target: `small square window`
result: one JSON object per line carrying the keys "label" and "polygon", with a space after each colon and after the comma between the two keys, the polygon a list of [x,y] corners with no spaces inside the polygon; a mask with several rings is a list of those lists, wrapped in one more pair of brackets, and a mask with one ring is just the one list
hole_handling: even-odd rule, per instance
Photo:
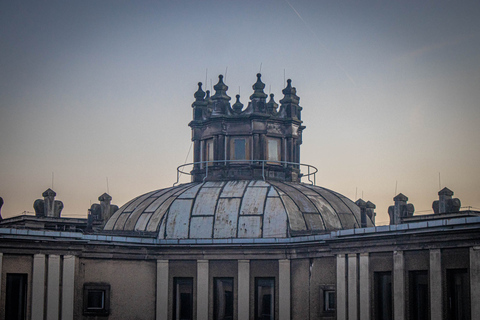
{"label": "small square window", "polygon": [[110,285],[102,283],[84,283],[84,307],[83,314],[88,315],[105,316],[109,315],[110,299]]}

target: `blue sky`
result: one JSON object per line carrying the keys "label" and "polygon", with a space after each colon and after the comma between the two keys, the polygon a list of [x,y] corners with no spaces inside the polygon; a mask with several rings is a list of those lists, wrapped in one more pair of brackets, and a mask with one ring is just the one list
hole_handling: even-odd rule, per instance
{"label": "blue sky", "polygon": [[230,97],[240,93],[242,103],[247,104],[257,72],[261,71],[266,93],[275,93],[275,100],[280,100],[285,78],[291,78],[299,96],[305,125],[302,162],[318,167],[317,184],[337,191],[354,200],[355,196],[377,203],[377,222],[388,222],[387,207],[392,204],[396,189],[408,196],[418,213],[428,213],[440,187],[451,188],[464,206],[480,207],[480,101],[480,3],[476,1],[192,1],[1,1],[0,7],[0,196],[4,198],[2,217],[33,211],[33,203],[52,183],[58,199],[64,202],[63,216],[86,217],[88,207],[108,188],[115,204],[121,205],[139,194],[172,185],[176,179],[176,167],[184,163],[190,147],[191,105],[197,82],[206,80],[207,89],[216,83],[219,74],[225,74]]}

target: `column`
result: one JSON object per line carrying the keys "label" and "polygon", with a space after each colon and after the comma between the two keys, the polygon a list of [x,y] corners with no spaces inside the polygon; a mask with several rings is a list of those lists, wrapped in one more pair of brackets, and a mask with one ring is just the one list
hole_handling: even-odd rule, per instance
{"label": "column", "polygon": [[357,320],[358,318],[357,292],[357,287],[358,289],[357,282],[358,282],[357,275],[357,254],[348,254],[348,266],[347,264],[348,270],[348,320]]}
{"label": "column", "polygon": [[470,247],[470,285],[471,293],[470,291],[471,303],[471,315],[476,316],[480,315],[480,305],[477,300],[480,295],[480,247]]}
{"label": "column", "polygon": [[63,257],[63,267],[62,290],[62,320],[73,320],[74,300],[74,289],[75,273],[76,257],[72,255],[67,255]]}
{"label": "column", "polygon": [[404,258],[403,251],[394,251],[393,256],[393,281],[394,311],[394,320],[405,320],[405,281]]}
{"label": "column", "polygon": [[59,316],[59,295],[60,273],[60,255],[49,255],[48,260],[47,283],[47,320],[58,320]]}
{"label": "column", "polygon": [[208,260],[197,260],[197,320],[208,320],[208,291],[209,271],[209,267]]}
{"label": "column", "polygon": [[44,320],[44,307],[45,285],[45,254],[35,254],[33,262],[32,287],[32,320]]}
{"label": "column", "polygon": [[369,261],[369,253],[360,253],[359,280],[359,286],[360,294],[359,298],[360,308],[360,319],[370,319],[370,286],[371,286],[370,282]]}
{"label": "column", "polygon": [[156,291],[156,320],[168,320],[168,293],[169,271],[169,260],[157,260],[157,268]]}
{"label": "column", "polygon": [[287,259],[283,260],[279,260],[279,320],[290,320],[290,300],[291,290],[290,285],[291,287],[290,278],[290,260]]}
{"label": "column", "polygon": [[249,311],[250,313],[249,304],[249,300],[250,296],[249,292],[250,280],[250,265],[249,260],[239,260],[238,263],[238,281],[237,279],[238,285],[238,320],[249,320]]}
{"label": "column", "polygon": [[429,282],[430,288],[430,301],[431,319],[442,319],[443,317],[442,310],[443,312],[442,301],[442,287],[441,256],[441,249],[431,249],[430,252]]}
{"label": "column", "polygon": [[337,302],[337,320],[347,320],[346,313],[347,308],[346,303],[346,283],[345,260],[345,254],[338,254],[336,264],[337,262],[336,269],[336,278],[337,286],[336,284]]}

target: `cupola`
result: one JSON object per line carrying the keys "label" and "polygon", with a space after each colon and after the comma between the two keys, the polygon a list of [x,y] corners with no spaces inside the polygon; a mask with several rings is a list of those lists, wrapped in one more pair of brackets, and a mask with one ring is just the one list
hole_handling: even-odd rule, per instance
{"label": "cupola", "polygon": [[302,142],[302,131],[306,128],[302,125],[299,98],[289,78],[286,88],[282,90],[284,97],[280,102],[280,109],[273,98],[273,93],[267,103],[267,95],[264,91],[265,85],[260,78],[262,74],[258,73],[256,82],[252,85],[253,93],[245,109],[240,101],[240,95],[236,95],[236,101],[232,107],[230,103],[230,98],[227,94],[228,87],[223,81],[223,75],[219,76],[218,83],[214,86],[215,94],[209,98],[202,90],[202,83],[198,83],[198,90],[194,93],[195,101],[192,105],[193,109],[193,120],[189,125],[192,129],[192,138],[194,145],[194,166],[191,173],[195,182],[220,180],[265,179],[296,182],[300,182],[300,146]]}

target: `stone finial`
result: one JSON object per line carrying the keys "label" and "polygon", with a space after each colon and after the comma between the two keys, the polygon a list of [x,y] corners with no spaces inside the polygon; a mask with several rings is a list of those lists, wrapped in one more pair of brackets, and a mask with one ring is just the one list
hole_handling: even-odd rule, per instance
{"label": "stone finial", "polygon": [[288,79],[286,88],[283,89],[282,92],[284,95],[284,97],[281,101],[280,99],[280,103],[284,104],[289,103],[298,104],[299,102],[299,98],[296,94],[296,88],[291,86],[292,79]]}
{"label": "stone finial", "polygon": [[229,87],[225,85],[223,81],[223,75],[219,75],[219,79],[218,83],[214,87],[215,91],[215,95],[211,97],[213,108],[211,116],[217,116],[228,115],[231,111],[229,100],[231,99],[226,93]]}
{"label": "stone finial", "polygon": [[56,194],[53,190],[49,188],[41,194],[45,199],[38,199],[35,201],[33,206],[37,217],[52,217],[59,218],[64,207],[63,202],[55,199]]}
{"label": "stone finial", "polygon": [[91,224],[104,225],[113,214],[117,209],[118,211],[118,206],[111,204],[112,197],[109,194],[105,193],[98,197],[99,203],[93,204],[89,210],[89,216],[88,218]]}
{"label": "stone finial", "polygon": [[370,216],[370,218],[375,225],[375,218],[376,214],[374,210],[376,209],[376,205],[373,203],[369,201],[367,201],[366,206],[366,213],[369,218]]}
{"label": "stone finial", "polygon": [[410,217],[413,216],[414,208],[413,204],[407,204],[408,198],[400,192],[398,195],[393,198],[396,203],[388,208],[388,213],[390,217],[390,225],[397,224],[402,224],[402,218]]}
{"label": "stone finial", "polygon": [[207,105],[208,103],[205,99],[205,93],[202,89],[202,84],[200,81],[198,84],[198,90],[194,93],[195,100],[192,105],[193,111],[193,120],[196,121],[202,120],[207,109]]}
{"label": "stone finial", "polygon": [[219,79],[218,83],[214,86],[215,91],[215,95],[211,97],[214,100],[224,100],[228,101],[231,99],[226,93],[227,89],[228,91],[228,87],[223,81],[223,75],[219,75]]}
{"label": "stone finial", "polygon": [[432,207],[434,214],[451,213],[459,211],[461,206],[461,201],[457,198],[452,198],[454,192],[449,189],[445,187],[438,192],[439,200],[433,201]]}
{"label": "stone finial", "polygon": [[261,81],[261,74],[259,73],[257,73],[257,80],[256,82],[252,87],[254,91],[254,92],[250,97],[251,100],[256,99],[263,99],[263,100],[267,98],[267,94],[264,93],[265,84]]}
{"label": "stone finial", "polygon": [[238,93],[236,96],[236,101],[233,105],[232,107],[233,109],[236,113],[240,113],[242,110],[244,106],[240,101],[240,96]]}
{"label": "stone finial", "polygon": [[296,94],[296,88],[291,86],[291,79],[288,79],[286,88],[282,90],[283,95],[284,93],[284,98],[280,100],[280,105],[281,103],[279,114],[281,114],[283,118],[288,118],[296,120],[301,120],[301,112],[302,108],[298,105],[300,98]]}
{"label": "stone finial", "polygon": [[364,228],[368,226],[367,221],[367,217],[370,217],[367,212],[368,209],[367,204],[364,200],[360,198],[355,203],[360,209],[360,215],[361,219],[360,226],[362,228]]}
{"label": "stone finial", "polygon": [[195,92],[194,96],[197,102],[198,101],[204,101],[205,93],[202,89],[202,82],[198,82],[198,90]]}
{"label": "stone finial", "polygon": [[267,103],[267,109],[268,113],[273,114],[277,112],[278,105],[274,100],[274,95],[272,92],[270,95],[270,99]]}

